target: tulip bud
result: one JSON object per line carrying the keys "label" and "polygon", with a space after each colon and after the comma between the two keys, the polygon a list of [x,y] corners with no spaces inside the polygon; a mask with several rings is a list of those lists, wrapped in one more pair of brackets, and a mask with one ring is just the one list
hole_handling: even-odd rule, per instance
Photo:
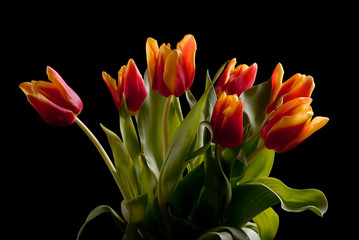
{"label": "tulip bud", "polygon": [[277,153],[286,152],[292,149],[326,124],[329,119],[325,117],[319,117],[311,118],[314,114],[310,105],[312,98],[295,98],[285,103],[274,111],[261,131],[261,136],[264,142],[264,145],[269,149],[274,149]]}
{"label": "tulip bud", "polygon": [[293,99],[300,97],[310,97],[313,91],[315,86],[314,82],[313,77],[300,74],[296,74],[282,84],[282,80],[284,73],[282,65],[279,63],[276,67],[273,73],[271,78],[272,84],[272,93],[268,108],[267,107],[266,113],[268,114],[270,113],[282,104],[283,104]]}
{"label": "tulip bud", "polygon": [[148,69],[148,73],[150,84],[153,90],[159,92],[162,96],[168,97],[171,95],[178,97],[190,88],[194,80],[195,68],[195,63],[196,43],[194,37],[191,35],[186,35],[177,45],[176,49],[172,50],[171,51],[170,44],[162,44],[160,48],[159,48],[156,40],[152,38],[148,38],[146,44],[146,50]]}
{"label": "tulip bud", "polygon": [[225,147],[233,148],[237,146],[241,143],[243,135],[243,103],[236,94],[232,95],[227,95],[224,91],[217,101],[214,107],[212,115],[211,122],[213,129],[214,135],[212,141],[218,143],[220,146]]}
{"label": "tulip bud", "polygon": [[48,124],[56,126],[69,126],[74,122],[77,115],[82,111],[83,103],[77,94],[72,90],[55,70],[48,66],[47,69],[47,73],[48,77],[51,82],[41,81],[34,81],[21,83],[19,87],[26,95],[28,100],[44,120]]}
{"label": "tulip bud", "polygon": [[236,62],[237,64],[236,58],[233,58],[227,65],[221,76],[216,83],[215,90],[218,97],[224,92],[225,92],[229,95],[237,94],[239,97],[244,91],[253,86],[256,77],[257,69],[258,68],[256,63],[252,64],[249,68],[246,64],[239,65],[235,68]]}
{"label": "tulip bud", "polygon": [[122,66],[118,73],[118,81],[116,85],[116,80],[109,75],[105,72],[102,73],[103,79],[110,92],[112,96],[117,109],[119,110],[122,100],[124,94],[126,101],[127,107],[131,115],[135,115],[138,111],[147,95],[147,89],[145,88],[144,81],[133,59],[130,59],[127,65]]}

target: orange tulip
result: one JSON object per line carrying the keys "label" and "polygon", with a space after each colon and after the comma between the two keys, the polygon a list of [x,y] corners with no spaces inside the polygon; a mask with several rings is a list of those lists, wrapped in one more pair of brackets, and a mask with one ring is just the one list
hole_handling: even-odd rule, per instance
{"label": "orange tulip", "polygon": [[186,35],[177,45],[176,49],[171,50],[170,44],[162,44],[160,48],[159,48],[156,40],[152,38],[148,38],[146,44],[146,53],[147,57],[148,73],[150,84],[153,90],[158,92],[162,95],[166,97],[173,95],[177,97],[181,95],[190,88],[193,82],[195,73],[195,55],[197,46],[194,37],[191,35]]}
{"label": "orange tulip", "polygon": [[279,63],[276,67],[273,73],[271,78],[272,84],[272,93],[268,108],[267,107],[266,113],[268,114],[275,110],[278,106],[298,97],[310,97],[313,91],[315,86],[314,81],[312,77],[300,74],[296,74],[282,84],[282,80],[284,73],[283,66]]}
{"label": "orange tulip", "polygon": [[251,87],[252,87],[255,80],[258,67],[256,63],[253,64],[249,67],[244,64],[239,65],[235,68],[236,62],[237,64],[236,58],[233,58],[227,65],[221,76],[216,83],[215,90],[218,97],[222,94],[223,91],[230,95],[235,94],[239,96],[246,90]]}
{"label": "orange tulip", "polygon": [[277,153],[286,152],[292,149],[325,125],[329,119],[325,117],[319,117],[311,118],[314,114],[310,105],[312,101],[312,98],[302,97],[293,99],[285,103],[274,111],[261,131],[261,136],[264,142],[265,147],[269,149],[274,149]]}
{"label": "orange tulip", "polygon": [[220,146],[232,148],[237,146],[241,143],[243,135],[243,103],[236,94],[232,95],[227,95],[224,91],[217,101],[214,107],[212,115],[211,122],[213,129],[214,134],[212,142],[217,142]]}
{"label": "orange tulip", "polygon": [[131,115],[136,115],[147,95],[147,91],[144,84],[144,81],[133,59],[129,59],[127,66],[122,66],[118,74],[118,81],[116,85],[116,80],[109,75],[105,72],[102,73],[103,79],[109,90],[112,96],[117,109],[119,109],[122,101],[123,95],[125,96],[126,100],[127,107]]}
{"label": "orange tulip", "polygon": [[75,121],[75,117],[80,113],[83,107],[83,103],[77,94],[72,90],[55,70],[48,66],[46,71],[49,79],[52,82],[40,81],[34,81],[21,83],[19,87],[27,96],[28,100],[37,111],[47,124],[57,126],[69,126]]}

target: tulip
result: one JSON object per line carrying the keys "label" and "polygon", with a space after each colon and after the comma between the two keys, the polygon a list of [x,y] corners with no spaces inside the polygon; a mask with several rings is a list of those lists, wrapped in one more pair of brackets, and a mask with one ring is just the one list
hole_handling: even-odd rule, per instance
{"label": "tulip", "polygon": [[147,91],[144,84],[144,81],[133,59],[129,59],[127,66],[122,66],[118,74],[118,80],[117,85],[115,79],[105,72],[102,73],[103,79],[109,90],[112,96],[117,109],[119,110],[122,101],[123,95],[125,96],[127,107],[131,115],[136,115],[147,95]]}
{"label": "tulip", "polygon": [[261,138],[263,139],[265,147],[269,149],[273,149],[279,153],[286,152],[292,149],[325,125],[329,119],[325,117],[316,117],[312,119],[314,114],[310,105],[312,101],[312,98],[300,97],[291,100],[285,103],[274,111],[271,115],[261,131]]}
{"label": "tulip", "polygon": [[272,92],[269,104],[266,111],[267,114],[271,113],[274,110],[281,105],[293,99],[300,97],[310,97],[313,91],[315,86],[314,82],[313,77],[300,74],[296,74],[282,84],[282,80],[284,73],[283,66],[279,63],[276,67],[273,73],[271,78],[272,84]]}
{"label": "tulip", "polygon": [[212,115],[211,122],[213,129],[213,135],[212,142],[217,143],[222,147],[234,148],[240,144],[242,140],[243,134],[243,103],[236,94],[232,95],[227,95],[224,91],[217,101],[214,107]]}
{"label": "tulip", "polygon": [[26,95],[28,100],[44,120],[48,124],[56,126],[69,126],[74,122],[76,117],[81,111],[83,107],[83,103],[77,94],[72,90],[55,70],[48,66],[46,71],[49,79],[52,82],[40,81],[23,82],[19,86]]}
{"label": "tulip", "polygon": [[166,97],[173,95],[178,97],[190,88],[193,82],[195,73],[195,63],[196,43],[194,37],[191,35],[186,35],[177,45],[176,49],[171,50],[170,44],[162,44],[160,48],[159,48],[156,40],[152,38],[148,38],[146,44],[146,50],[148,70],[148,74],[151,87],[155,91]]}
{"label": "tulip", "polygon": [[249,68],[246,64],[239,65],[235,68],[236,62],[237,64],[236,58],[233,58],[227,65],[221,76],[216,83],[215,90],[218,97],[224,92],[225,92],[229,95],[237,94],[239,97],[244,91],[253,86],[255,80],[258,67],[256,63],[252,64]]}

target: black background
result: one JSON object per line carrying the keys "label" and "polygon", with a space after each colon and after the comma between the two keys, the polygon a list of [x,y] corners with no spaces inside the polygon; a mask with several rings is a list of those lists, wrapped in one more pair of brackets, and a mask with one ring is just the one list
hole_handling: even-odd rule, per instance
{"label": "black background", "polygon": [[[103,161],[89,140],[76,125],[65,128],[48,126],[27,102],[25,96],[18,87],[21,82],[35,80],[47,80],[46,65],[53,67],[80,96],[85,106],[79,117],[94,133],[110,154],[106,137],[98,123],[118,132],[118,115],[109,93],[101,77],[101,72],[105,71],[115,76],[122,65],[127,64],[129,57],[134,59],[141,73],[145,73],[146,65],[145,45],[147,37],[154,37],[160,43],[171,43],[172,47],[187,33],[193,34],[197,42],[196,75],[192,90],[198,98],[203,91],[206,69],[213,76],[222,63],[236,56],[238,64],[258,63],[258,72],[255,84],[268,80],[277,63],[281,62],[285,71],[284,81],[296,73],[312,75],[316,83],[312,106],[316,116],[326,116],[330,118],[328,125],[290,152],[277,155],[271,176],[278,178],[292,188],[317,188],[325,193],[329,202],[329,209],[322,219],[309,211],[301,213],[287,213],[278,206],[274,208],[280,216],[280,226],[276,239],[324,239],[328,237],[344,239],[343,235],[350,233],[347,228],[349,220],[344,217],[347,207],[354,203],[355,188],[345,187],[350,181],[349,169],[355,159],[350,157],[352,148],[344,143],[350,140],[344,133],[352,131],[349,124],[343,125],[342,119],[351,116],[343,105],[355,105],[348,98],[349,92],[343,93],[345,85],[354,80],[349,63],[350,56],[355,56],[356,47],[352,38],[353,28],[351,16],[342,8],[335,6],[322,6],[316,7],[302,3],[301,5],[285,6],[273,6],[277,11],[263,7],[261,11],[253,7],[225,5],[210,11],[205,8],[196,10],[181,5],[161,12],[161,5],[157,6],[157,10],[141,12],[136,6],[92,6],[91,11],[83,6],[78,7],[61,5],[47,6],[42,10],[27,11],[25,5],[23,11],[16,14],[21,20],[5,26],[3,52],[3,83],[11,83],[10,87],[2,90],[6,94],[9,88],[11,95],[3,101],[2,126],[6,142],[2,147],[2,198],[6,221],[4,229],[15,239],[24,237],[34,239],[75,239],[78,231],[90,211],[98,205],[107,204],[120,211],[121,195]],[[118,239],[119,231],[109,215],[103,215],[89,224],[81,239]],[[346,196],[347,201],[342,201],[342,196]]]}

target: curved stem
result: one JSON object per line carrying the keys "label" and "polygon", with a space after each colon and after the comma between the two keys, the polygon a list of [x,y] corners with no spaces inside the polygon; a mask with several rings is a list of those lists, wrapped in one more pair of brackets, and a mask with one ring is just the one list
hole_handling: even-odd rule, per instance
{"label": "curved stem", "polygon": [[95,146],[105,162],[121,192],[125,200],[126,201],[130,199],[130,196],[126,196],[126,192],[122,190],[124,190],[125,189],[114,166],[112,162],[109,157],[100,143],[90,130],[87,127],[80,119],[76,117],[75,119],[75,123],[80,127],[89,138]]}
{"label": "curved stem", "polygon": [[166,100],[163,112],[162,121],[162,132],[163,150],[163,161],[165,161],[167,153],[168,147],[168,120],[169,112],[171,104],[173,98],[173,94],[166,99]]}

